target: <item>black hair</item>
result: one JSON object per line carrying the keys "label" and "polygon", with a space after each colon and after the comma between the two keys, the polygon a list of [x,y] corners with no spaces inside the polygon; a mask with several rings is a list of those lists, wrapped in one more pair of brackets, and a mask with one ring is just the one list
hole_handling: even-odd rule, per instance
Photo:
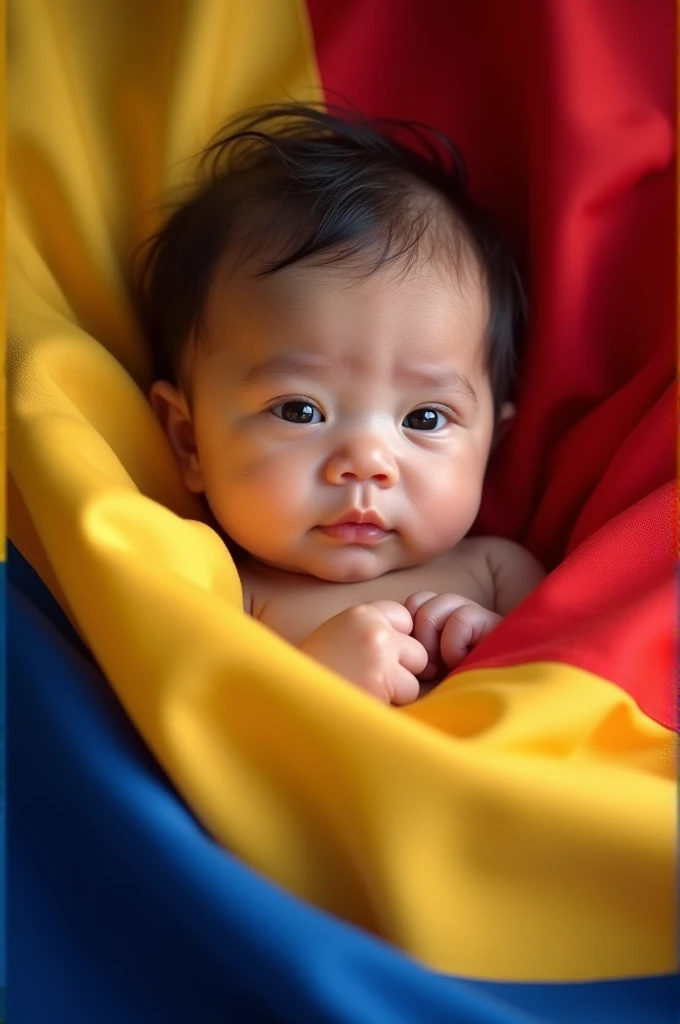
{"label": "black hair", "polygon": [[202,151],[197,184],[147,244],[139,291],[142,326],[151,348],[155,375],[177,384],[182,356],[190,334],[200,323],[212,278],[223,256],[246,232],[250,256],[267,251],[256,273],[271,274],[302,260],[331,263],[354,258],[366,263],[370,272],[400,257],[413,258],[427,232],[448,239],[445,249],[459,258],[465,241],[477,257],[489,295],[487,359],[496,412],[509,395],[513,382],[516,339],[526,316],[525,299],[517,267],[487,214],[470,198],[464,161],[455,145],[441,133],[420,123],[389,120],[371,121],[343,110],[293,104],[255,109],[232,122]]}

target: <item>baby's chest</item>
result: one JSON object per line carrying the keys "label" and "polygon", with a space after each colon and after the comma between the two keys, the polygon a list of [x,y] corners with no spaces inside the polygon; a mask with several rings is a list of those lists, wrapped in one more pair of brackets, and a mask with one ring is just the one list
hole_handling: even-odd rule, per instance
{"label": "baby's chest", "polygon": [[313,578],[293,577],[288,582],[284,575],[273,580],[263,579],[253,581],[253,610],[257,617],[276,632],[295,644],[299,644],[316,628],[331,617],[353,606],[378,600],[390,600],[402,603],[413,593],[424,590],[440,593],[455,593],[488,607],[490,599],[489,588],[465,565],[446,563],[416,567],[393,572],[369,581],[348,584],[330,583]]}

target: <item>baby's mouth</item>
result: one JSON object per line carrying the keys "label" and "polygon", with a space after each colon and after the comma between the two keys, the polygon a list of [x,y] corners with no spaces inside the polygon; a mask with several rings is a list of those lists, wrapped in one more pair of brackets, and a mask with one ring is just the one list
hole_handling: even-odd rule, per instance
{"label": "baby's mouth", "polygon": [[376,545],[386,539],[393,531],[386,529],[383,520],[377,513],[370,510],[352,510],[334,523],[317,527],[319,532],[330,539],[340,543],[351,544]]}
{"label": "baby's mouth", "polygon": [[347,544],[375,545],[386,539],[394,531],[388,531],[374,524],[346,521],[330,526],[321,526],[316,528],[320,533],[332,540]]}

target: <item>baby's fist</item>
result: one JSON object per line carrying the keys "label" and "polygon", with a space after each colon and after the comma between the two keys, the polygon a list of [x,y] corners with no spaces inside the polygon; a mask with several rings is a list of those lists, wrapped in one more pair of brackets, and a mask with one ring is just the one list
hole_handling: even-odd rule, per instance
{"label": "baby's fist", "polygon": [[502,621],[502,617],[478,604],[458,595],[422,591],[413,594],[405,601],[405,607],[414,620],[413,635],[426,648],[428,655],[428,667],[421,675],[421,679],[433,679],[442,661],[448,670],[456,668],[476,645]]}
{"label": "baby's fist", "polygon": [[419,640],[410,635],[413,625],[412,616],[404,606],[392,601],[376,601],[347,609],[321,624],[301,645],[302,650],[382,701],[395,704],[407,704],[415,701],[419,693],[419,684],[416,676],[423,672],[428,660],[427,652]]}

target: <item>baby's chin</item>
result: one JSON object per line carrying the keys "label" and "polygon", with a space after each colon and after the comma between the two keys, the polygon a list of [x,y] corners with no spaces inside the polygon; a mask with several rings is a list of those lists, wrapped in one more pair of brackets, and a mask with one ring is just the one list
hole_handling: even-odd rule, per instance
{"label": "baby's chin", "polygon": [[308,573],[323,581],[344,584],[348,584],[366,582],[380,577],[388,572],[392,571],[392,567],[381,568],[365,566],[367,567],[341,569],[320,567],[317,571],[311,571]]}
{"label": "baby's chin", "polygon": [[349,584],[366,582],[396,570],[406,568],[418,563],[397,561],[393,558],[379,557],[372,548],[348,547],[329,556],[300,560],[304,563],[292,570],[312,576],[324,581],[342,584]]}

